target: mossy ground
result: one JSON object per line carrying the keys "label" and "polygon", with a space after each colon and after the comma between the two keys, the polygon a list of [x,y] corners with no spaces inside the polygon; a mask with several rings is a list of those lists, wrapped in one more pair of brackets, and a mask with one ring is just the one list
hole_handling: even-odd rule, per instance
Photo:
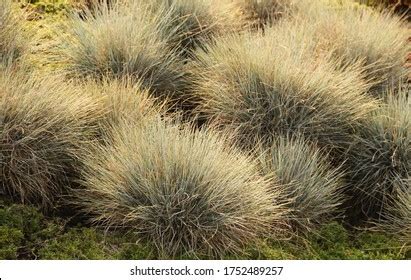
{"label": "mossy ground", "polygon": [[[106,232],[80,224],[75,224],[73,221],[44,215],[36,208],[13,203],[0,197],[0,259],[145,259],[156,259],[161,257],[155,254],[155,248],[151,245],[139,241],[131,234],[126,234]],[[227,259],[379,259],[411,259],[411,249],[388,235],[376,232],[349,230],[339,223],[335,222],[322,227],[318,234],[312,234],[306,237],[297,237],[284,240],[277,240],[267,239],[251,246],[235,256],[226,256]],[[47,40],[52,39],[52,34],[48,33],[48,26],[57,24],[66,18],[67,11],[76,7],[73,0],[16,0],[16,6],[30,12],[27,18],[27,28],[44,28],[42,39]],[[33,62],[39,62],[35,66],[41,70],[49,68],[47,64],[42,64],[42,59],[44,48],[39,48],[32,53]],[[193,256],[179,256],[184,260]]]}
{"label": "mossy ground", "polygon": [[[79,224],[75,224],[71,221],[60,218],[47,217],[35,208],[11,203],[0,199],[0,259],[92,259],[157,259],[161,257],[156,254],[152,245],[140,242],[131,234],[124,234],[105,232]],[[314,234],[305,238],[293,238],[286,240],[263,240],[235,256],[226,256],[227,259],[361,259],[411,259],[411,249],[396,241],[388,235],[372,232],[357,232],[345,229],[342,225],[334,222],[323,227],[318,234]],[[179,256],[183,259],[194,258],[191,256]]]}

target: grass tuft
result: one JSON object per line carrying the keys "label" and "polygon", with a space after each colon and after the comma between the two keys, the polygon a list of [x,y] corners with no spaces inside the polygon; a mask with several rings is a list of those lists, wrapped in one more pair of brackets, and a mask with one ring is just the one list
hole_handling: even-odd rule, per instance
{"label": "grass tuft", "polygon": [[22,28],[20,21],[17,16],[12,6],[12,0],[2,0],[0,3],[0,66],[9,66],[13,64],[22,57],[27,50],[28,46],[23,35]]}
{"label": "grass tuft", "polygon": [[332,50],[335,57],[343,60],[345,64],[352,65],[360,62],[365,69],[366,79],[373,82],[373,91],[379,95],[388,86],[397,85],[409,72],[405,67],[407,57],[411,50],[409,39],[411,35],[409,22],[387,10],[377,10],[362,6],[355,5],[351,0],[343,5],[334,3],[339,1],[327,1],[331,3],[316,1],[306,1],[306,11],[300,11],[295,17],[299,25],[303,26],[308,32],[312,32],[313,37],[318,38],[319,44]]}
{"label": "grass tuft", "polygon": [[404,184],[408,184],[407,186],[407,190],[401,191],[394,197],[392,197],[386,210],[383,217],[383,220],[377,223],[377,227],[385,232],[393,234],[399,237],[400,240],[404,242],[406,247],[407,245],[411,252],[411,178],[408,178]]}
{"label": "grass tuft", "polygon": [[167,39],[173,47],[180,49],[185,55],[197,47],[202,47],[205,42],[209,42],[215,37],[224,34],[240,31],[243,27],[244,23],[241,16],[240,11],[236,6],[228,1],[210,0],[158,0],[154,1],[158,8],[168,10],[172,17],[171,21],[162,23],[169,24],[166,28],[170,29],[171,36]]}
{"label": "grass tuft", "polygon": [[124,122],[134,123],[138,123],[160,115],[164,115],[166,111],[165,102],[162,102],[150,96],[149,90],[145,89],[142,85],[142,83],[136,82],[130,79],[125,79],[119,80],[105,80],[100,82],[96,82],[92,80],[87,81],[81,85],[82,90],[102,101],[102,105],[107,112],[107,113],[101,120],[102,129],[108,130]]}
{"label": "grass tuft", "polygon": [[78,201],[85,211],[93,216],[93,222],[109,229],[119,229],[134,233],[155,245],[160,254],[167,257],[185,253],[196,256],[220,256],[227,252],[238,251],[246,244],[251,242],[261,234],[273,234],[270,229],[283,213],[282,209],[272,203],[277,199],[275,191],[268,192],[268,181],[259,175],[256,165],[247,157],[227,144],[220,136],[210,130],[194,132],[190,127],[182,127],[157,121],[138,126],[124,125],[113,131],[113,140],[110,146],[97,146],[94,152],[84,160],[84,191],[79,191]]}
{"label": "grass tuft", "polygon": [[402,90],[398,91],[389,91],[385,98],[387,103],[381,106],[379,110],[375,112],[369,120],[366,126],[360,131],[358,136],[347,155],[347,167],[350,171],[349,176],[353,201],[356,206],[357,213],[353,213],[354,222],[362,217],[379,219],[383,214],[389,201],[393,198],[397,199],[400,193],[404,191],[407,192],[410,188],[408,180],[411,174],[411,102],[409,92]]}
{"label": "grass tuft", "polygon": [[0,82],[2,86],[0,90],[0,154],[1,158],[0,179],[0,190],[19,199],[23,202],[49,206],[62,191],[65,186],[71,182],[80,149],[89,141],[95,137],[98,131],[98,122],[105,113],[97,98],[80,92],[71,85],[66,84],[56,77],[36,78],[34,74],[30,77],[24,72],[14,72],[6,71],[0,73]]}
{"label": "grass tuft", "polygon": [[262,151],[259,157],[264,174],[268,174],[275,177],[275,183],[281,186],[281,194],[287,204],[289,211],[289,220],[294,229],[298,232],[305,234],[314,232],[321,226],[328,223],[336,218],[341,210],[340,208],[344,200],[342,193],[345,186],[343,179],[343,174],[340,170],[333,168],[328,161],[328,157],[317,148],[300,137],[280,137],[267,151]]}
{"label": "grass tuft", "polygon": [[289,14],[293,4],[293,0],[234,0],[235,5],[240,9],[242,13],[245,20],[248,21],[248,25],[253,28],[261,29],[263,30],[266,26],[271,26],[284,16]]}
{"label": "grass tuft", "polygon": [[154,13],[150,7],[136,2],[127,4],[115,2],[110,8],[107,4],[100,4],[92,11],[85,11],[83,18],[78,15],[74,15],[65,28],[66,34],[62,35],[60,44],[57,51],[57,57],[61,62],[70,76],[81,78],[87,77],[99,80],[110,78],[130,78],[141,82],[145,88],[149,89],[154,96],[165,96],[173,95],[178,97],[184,86],[183,78],[184,74],[183,65],[177,52],[170,48],[166,39],[172,36],[172,32],[168,27],[168,23],[172,20],[170,12],[164,9],[160,9]]}
{"label": "grass tuft", "polygon": [[355,67],[350,67],[337,71],[335,63],[326,56],[312,56],[313,43],[311,37],[302,37],[303,40],[289,32],[295,29],[286,24],[266,31],[264,36],[256,34],[222,38],[207,47],[207,51],[198,51],[192,67],[193,75],[193,97],[199,105],[198,110],[201,116],[222,126],[236,130],[241,143],[251,147],[256,137],[269,144],[279,135],[301,134],[309,140],[316,141],[321,147],[326,146],[333,149],[340,149],[350,144],[355,130],[361,127],[361,122],[375,107],[375,102],[364,93],[369,87],[361,78],[361,72]]}

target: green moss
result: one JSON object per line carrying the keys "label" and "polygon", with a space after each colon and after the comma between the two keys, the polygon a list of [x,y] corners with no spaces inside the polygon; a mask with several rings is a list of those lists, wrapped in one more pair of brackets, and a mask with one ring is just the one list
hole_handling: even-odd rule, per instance
{"label": "green moss", "polygon": [[293,247],[298,245],[282,241],[265,240],[260,242],[254,246],[251,247],[246,250],[245,255],[240,258],[243,259],[249,259],[270,260],[281,260],[286,259],[291,260],[297,258],[294,251],[295,251]]}
{"label": "green moss", "polygon": [[149,245],[144,245],[136,243],[128,244],[130,243],[123,243],[115,257],[116,259],[125,260],[132,260],[151,259],[155,259],[156,257],[152,247],[147,246]]}
{"label": "green moss", "polygon": [[402,249],[402,244],[393,237],[388,235],[374,232],[358,231],[349,232],[341,225],[335,222],[324,227],[321,232],[320,236],[310,239],[311,243],[316,254],[316,259],[355,259],[362,260],[385,259],[405,259],[405,253]]}
{"label": "green moss", "polygon": [[[67,225],[66,221],[53,217],[46,217],[35,208],[11,203],[0,198],[0,259],[126,259],[156,259],[161,257],[156,254],[155,247],[151,244],[143,244],[132,234],[105,232],[92,228],[81,226],[74,227]],[[296,237],[285,240],[279,240],[267,239],[251,245],[240,254],[225,256],[226,259],[339,259],[411,259],[411,250],[391,236],[381,233],[362,231],[352,231],[345,229],[340,223],[334,222],[322,227],[317,235],[312,234],[305,237]],[[178,259],[201,259],[201,256],[182,255]]]}
{"label": "green moss", "polygon": [[[42,246],[44,240],[60,234],[63,227],[60,220],[56,219],[49,220],[40,212],[36,209],[32,207],[14,204],[0,200],[0,228],[2,228],[2,234],[3,236],[0,242],[0,251],[10,251],[10,248],[19,248],[19,250],[15,249],[13,256],[5,256],[0,252],[0,259],[5,258],[19,258],[30,259],[35,257],[36,255],[37,248]],[[11,244],[8,247],[7,244]]]}
{"label": "green moss", "polygon": [[22,244],[23,240],[23,233],[19,230],[14,228],[10,228],[6,226],[0,226],[0,260],[3,259],[17,259],[18,257],[18,251]]}
{"label": "green moss", "polygon": [[112,233],[105,234],[97,229],[84,227],[77,227],[73,228],[66,225],[67,221],[53,217],[46,217],[39,211],[33,207],[17,204],[13,204],[0,197],[0,259],[30,259],[34,258],[41,259],[154,259],[155,257],[153,246],[142,245],[130,234],[123,235]]}
{"label": "green moss", "polygon": [[387,260],[398,259],[410,259],[411,247],[408,247],[396,240],[391,236],[380,233],[372,232],[364,232],[358,234],[354,241],[355,245],[360,248],[364,255],[365,259],[383,259]]}
{"label": "green moss", "polygon": [[0,210],[0,226],[5,226],[17,229],[21,231],[25,236],[30,236],[41,229],[42,225],[41,225],[43,217],[37,210],[31,207],[24,206],[20,205],[14,205],[1,209]]}
{"label": "green moss", "polygon": [[311,237],[310,240],[313,245],[313,249],[316,253],[315,254],[315,259],[345,259],[353,253],[356,255],[356,250],[350,246],[348,232],[340,225],[336,223],[332,223],[323,227],[318,235]]}
{"label": "green moss", "polygon": [[398,259],[410,259],[410,248],[407,248],[393,237],[385,234],[373,232],[359,231],[350,231],[346,229],[339,223],[334,222],[327,225],[323,226],[318,234],[312,234],[307,237],[296,237],[285,240],[273,240],[267,239],[245,250],[244,254],[237,256],[229,256],[228,259],[309,259],[318,260],[347,259],[351,260]]}
{"label": "green moss", "polygon": [[60,260],[77,259],[82,260],[86,259],[97,260],[109,258],[109,252],[107,252],[104,242],[104,236],[91,229],[84,228],[82,229],[71,229],[67,232],[61,235],[49,240],[44,243],[44,247],[39,250],[39,257],[42,259],[55,259]]}
{"label": "green moss", "polygon": [[126,260],[135,259],[154,259],[155,256],[151,247],[142,245],[134,241],[125,241],[132,239],[128,236],[121,236],[110,233],[104,234],[95,229],[89,228],[72,228],[67,232],[55,237],[51,238],[44,243],[43,246],[38,253],[40,259],[74,260],[78,259],[81,260],[122,259]]}

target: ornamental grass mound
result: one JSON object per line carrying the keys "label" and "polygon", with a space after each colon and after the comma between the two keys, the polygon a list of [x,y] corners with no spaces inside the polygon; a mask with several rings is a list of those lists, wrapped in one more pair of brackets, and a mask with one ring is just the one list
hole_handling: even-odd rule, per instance
{"label": "ornamental grass mound", "polygon": [[377,222],[377,228],[385,232],[388,232],[395,235],[408,246],[411,246],[411,183],[411,179],[409,178],[404,182],[399,183],[402,185],[408,184],[407,190],[401,191],[398,193],[396,197],[392,197],[388,206],[381,220]]}
{"label": "ornamental grass mound", "polygon": [[[143,122],[147,119],[155,118],[159,116],[165,116],[166,112],[165,102],[157,100],[150,95],[149,89],[144,88],[141,82],[135,81],[129,78],[120,79],[113,80],[109,79],[100,82],[96,82],[92,80],[87,81],[81,85],[83,91],[94,96],[102,101],[102,105],[107,113],[100,121],[102,129],[110,129],[115,126],[119,125],[124,122],[135,123],[139,123]],[[104,136],[106,133],[102,132]]]}
{"label": "ornamental grass mound", "polygon": [[86,10],[82,17],[74,14],[65,27],[65,33],[59,31],[61,43],[56,50],[56,57],[64,67],[68,76],[79,78],[92,78],[96,80],[103,80],[109,78],[130,78],[142,83],[145,88],[149,89],[152,95],[158,97],[179,97],[184,87],[184,74],[183,63],[180,59],[178,52],[170,47],[167,39],[173,35],[168,23],[173,20],[171,12],[164,9],[158,9],[155,14],[150,7],[137,2],[125,4],[120,1],[113,3],[110,7],[106,4],[101,3],[91,11]]}
{"label": "ornamental grass mound", "polygon": [[260,153],[259,158],[261,167],[264,174],[273,176],[275,179],[275,189],[279,184],[281,187],[281,197],[283,197],[289,211],[288,217],[290,223],[296,232],[305,234],[315,232],[321,226],[327,224],[336,218],[341,212],[341,206],[344,201],[343,193],[345,186],[343,178],[344,175],[342,171],[333,167],[328,160],[328,156],[316,147],[316,146],[297,136],[298,137],[279,137],[269,149],[260,149]]}
{"label": "ornamental grass mound", "polygon": [[305,8],[293,16],[297,23],[311,32],[313,37],[317,38],[320,44],[332,50],[335,57],[343,60],[344,64],[352,65],[360,62],[363,66],[366,74],[365,78],[373,83],[372,92],[380,96],[388,86],[398,85],[401,80],[407,77],[409,73],[405,66],[408,55],[411,51],[411,45],[408,40],[411,36],[409,23],[403,18],[394,14],[388,10],[378,10],[356,5],[351,1],[340,4],[335,1],[306,1]]}
{"label": "ornamental grass mound", "polygon": [[249,27],[256,29],[264,30],[268,26],[274,25],[277,21],[285,16],[289,16],[291,11],[297,8],[298,5],[294,4],[295,1],[291,0],[233,0],[235,4],[241,12],[243,16]]}
{"label": "ornamental grass mound", "polygon": [[28,47],[28,45],[23,35],[21,26],[20,21],[15,13],[12,8],[12,4],[11,0],[2,0],[0,3],[0,67],[6,67],[11,65],[21,58],[26,51]]}
{"label": "ornamental grass mound", "polygon": [[78,164],[78,156],[99,131],[98,121],[104,116],[105,112],[98,98],[79,91],[71,84],[66,84],[60,79],[55,77],[41,78],[36,78],[34,73],[13,72],[7,70],[0,72],[0,137],[0,156],[1,160],[0,177],[0,192],[5,193],[24,203],[36,204],[45,208],[53,207],[54,203],[65,190],[77,178],[76,168]]}
{"label": "ornamental grass mound", "polygon": [[189,55],[191,51],[197,47],[202,47],[204,43],[213,40],[214,38],[223,34],[238,32],[244,27],[245,23],[243,17],[239,8],[229,1],[223,0],[157,0],[153,2],[154,9],[166,9],[172,16],[172,20],[167,22],[162,22],[169,25],[165,29],[169,29],[172,36],[166,38],[172,46],[180,50],[185,55]]}
{"label": "ornamental grass mound", "polygon": [[251,21],[264,30],[270,26],[281,23],[279,18],[293,21],[318,41],[320,46],[334,52],[334,57],[342,59],[345,65],[361,63],[365,69],[366,79],[373,82],[373,92],[379,96],[387,86],[397,85],[399,81],[409,74],[404,66],[411,49],[409,42],[411,35],[409,23],[402,17],[387,9],[373,9],[350,0],[343,1],[333,0],[322,0],[318,1],[304,0],[268,0],[264,1],[246,0],[236,0],[238,4]]}
{"label": "ornamental grass mound", "polygon": [[336,71],[337,62],[325,54],[320,56],[312,55],[315,43],[311,37],[290,33],[294,25],[285,24],[265,31],[265,35],[255,34],[247,34],[240,36],[230,36],[217,40],[215,44],[209,44],[206,51],[198,50],[194,61],[190,67],[193,73],[192,90],[193,101],[198,104],[198,113],[205,120],[236,131],[242,145],[253,146],[256,137],[268,144],[279,135],[301,134],[309,140],[317,142],[321,148],[326,146],[333,150],[343,150],[352,142],[355,131],[360,128],[370,112],[375,109],[376,103],[366,92],[369,86],[363,79],[361,70],[354,66],[346,67]]}
{"label": "ornamental grass mound", "polygon": [[382,105],[370,118],[366,126],[360,131],[347,155],[347,170],[349,170],[350,189],[350,193],[352,197],[350,204],[356,212],[351,213],[351,219],[356,223],[369,219],[380,219],[384,214],[386,208],[392,198],[398,197],[401,192],[408,192],[410,186],[408,180],[411,174],[411,98],[406,86],[404,90],[392,90],[387,93],[385,98],[386,104]]}
{"label": "ornamental grass mound", "polygon": [[270,181],[260,175],[255,162],[227,143],[228,138],[215,133],[211,129],[196,131],[188,126],[169,123],[158,119],[141,125],[125,124],[110,132],[113,141],[108,145],[97,145],[92,153],[84,158],[83,182],[84,188],[78,192],[77,201],[84,212],[93,217],[92,222],[108,230],[117,229],[136,234],[156,246],[161,257],[167,257],[184,254],[192,254],[196,256],[220,256],[232,252],[236,252],[262,234],[267,236],[276,233],[273,223],[278,222],[284,211],[275,203],[277,199],[277,190],[269,190]]}

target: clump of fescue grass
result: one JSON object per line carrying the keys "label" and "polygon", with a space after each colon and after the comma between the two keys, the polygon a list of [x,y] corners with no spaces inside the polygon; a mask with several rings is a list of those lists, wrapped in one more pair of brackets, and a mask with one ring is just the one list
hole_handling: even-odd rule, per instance
{"label": "clump of fescue grass", "polygon": [[173,31],[168,28],[169,22],[173,20],[170,12],[164,9],[157,10],[155,14],[149,6],[136,2],[125,4],[120,1],[113,3],[110,7],[103,3],[99,5],[92,11],[84,11],[84,19],[74,14],[66,27],[66,34],[62,34],[62,41],[58,48],[58,56],[70,76],[82,78],[89,77],[98,80],[109,78],[119,78],[130,77],[135,80],[142,82],[144,87],[150,88],[152,94],[156,96],[174,95],[178,97],[184,86],[183,78],[184,74],[183,63],[180,59],[178,53],[169,47],[167,38],[173,35]]}
{"label": "clump of fescue grass", "polygon": [[165,102],[161,102],[150,96],[149,90],[144,88],[141,83],[126,78],[121,80],[105,80],[101,82],[87,81],[82,85],[82,90],[94,96],[102,101],[102,105],[107,113],[101,120],[101,125],[103,129],[111,129],[111,127],[116,126],[124,122],[135,123],[143,122],[148,119],[164,115],[166,115]]}
{"label": "clump of fescue grass", "polygon": [[356,2],[374,7],[380,8],[386,8],[394,10],[395,13],[411,16],[411,10],[410,12],[411,2],[408,0],[355,0]]}
{"label": "clump of fescue grass", "polygon": [[260,30],[264,31],[265,28],[270,27],[278,23],[282,19],[288,19],[294,17],[314,17],[318,16],[318,10],[324,9],[326,7],[334,7],[345,6],[347,1],[343,3],[338,0],[320,0],[316,1],[308,0],[232,0],[236,8],[239,9],[246,27],[250,27],[254,30]]}
{"label": "clump of fescue grass", "polygon": [[380,109],[372,115],[353,143],[347,155],[347,169],[350,170],[349,177],[351,185],[352,204],[357,207],[351,207],[356,210],[352,215],[351,219],[355,222],[359,222],[367,218],[379,219],[383,214],[390,199],[398,197],[399,193],[409,189],[409,183],[407,180],[411,175],[411,97],[408,92],[409,88],[398,92],[391,91],[385,96],[386,104],[381,105]]}
{"label": "clump of fescue grass", "polygon": [[352,141],[352,136],[361,123],[375,107],[375,102],[365,93],[369,86],[362,78],[362,73],[354,66],[336,70],[336,63],[327,56],[313,56],[313,41],[311,37],[295,36],[286,25],[266,30],[265,35],[256,34],[221,38],[208,46],[206,51],[197,50],[195,60],[191,66],[194,74],[192,93],[198,104],[199,114],[205,119],[237,131],[241,142],[246,146],[253,146],[253,139],[257,137],[269,144],[278,135],[301,134],[309,140],[317,141],[320,146],[335,149],[346,148]]}
{"label": "clump of fescue grass", "polygon": [[345,186],[343,179],[344,175],[342,171],[333,167],[328,161],[328,156],[322,152],[314,145],[297,136],[298,137],[279,137],[269,149],[259,148],[259,159],[262,170],[265,175],[270,175],[274,177],[275,187],[281,185],[281,195],[289,210],[289,221],[293,228],[298,232],[307,234],[316,231],[318,227],[326,224],[339,215],[344,198],[342,194]]}
{"label": "clump of fescue grass", "polygon": [[248,25],[253,28],[263,29],[267,26],[271,25],[284,16],[289,14],[292,6],[294,6],[292,0],[234,0],[235,5],[240,9],[242,13],[245,20],[248,21]]}
{"label": "clump of fescue grass", "polygon": [[[130,1],[113,0],[107,2],[111,2],[111,6],[120,5],[126,7],[131,7],[136,6],[154,18],[161,26],[159,34],[167,41],[171,48],[176,49],[185,55],[197,46],[201,46],[203,41],[209,41],[216,36],[232,32],[238,32],[244,27],[245,23],[241,14],[240,8],[226,0],[155,0],[137,3]],[[104,0],[96,3],[96,1],[87,1],[82,6],[87,11],[92,11],[99,8],[100,5],[107,6]]]}
{"label": "clump of fescue grass", "polygon": [[378,228],[384,231],[384,232],[388,232],[398,236],[401,241],[405,242],[407,246],[411,246],[411,178],[408,178],[399,184],[404,185],[408,184],[407,189],[399,192],[396,196],[391,198],[389,205],[383,216],[383,219],[377,223]]}
{"label": "clump of fescue grass", "polygon": [[146,240],[155,244],[161,255],[168,256],[185,253],[197,255],[220,256],[228,252],[235,252],[261,234],[270,234],[270,226],[282,216],[283,210],[275,204],[277,192],[268,190],[269,182],[266,178],[262,178],[254,161],[229,145],[226,138],[219,135],[210,130],[195,131],[190,127],[177,125],[156,120],[152,122],[133,126],[125,124],[112,131],[110,138],[115,139],[108,145],[95,146],[94,152],[84,158],[84,190],[78,192],[77,201],[84,211],[94,217],[92,221],[108,229],[119,228],[139,235]]}
{"label": "clump of fescue grass", "polygon": [[348,1],[343,5],[332,4],[321,1],[302,2],[306,2],[305,9],[300,11],[294,15],[294,19],[317,39],[321,45],[326,46],[332,50],[335,57],[342,59],[344,63],[350,65],[358,63],[362,64],[365,70],[366,78],[374,83],[373,90],[379,94],[386,86],[397,85],[400,80],[407,76],[407,71],[405,67],[406,60],[411,48],[409,41],[411,34],[409,27],[409,23],[403,19],[386,10],[376,10],[365,7],[353,5],[352,1]]}
{"label": "clump of fescue grass", "polygon": [[88,95],[78,91],[72,85],[64,83],[61,79],[55,77],[39,79],[22,72],[12,72],[7,70],[0,72],[0,138],[0,155],[1,159],[0,178],[0,187],[2,191],[26,203],[31,203],[46,207],[52,206],[55,199],[72,180],[75,176],[75,168],[77,164],[77,157],[83,147],[98,134],[98,122],[105,113],[99,100],[94,96]]}
{"label": "clump of fescue grass", "polygon": [[167,38],[172,47],[178,48],[185,54],[187,54],[196,47],[201,47],[204,42],[209,42],[216,36],[233,32],[239,32],[243,27],[244,23],[239,9],[233,4],[228,1],[214,0],[157,0],[153,3],[156,9],[160,8],[160,10],[165,9],[172,15],[173,20],[164,23],[169,24],[166,28],[170,29],[173,36]]}
{"label": "clump of fescue grass", "polygon": [[12,8],[12,4],[11,0],[2,0],[0,3],[0,64],[4,66],[8,66],[14,63],[23,56],[27,48],[27,44],[23,36],[22,29],[20,22],[18,18],[14,12]]}
{"label": "clump of fescue grass", "polygon": [[378,93],[386,86],[395,85],[408,74],[404,66],[411,47],[409,40],[411,34],[408,22],[388,10],[378,10],[359,5],[353,1],[323,0],[319,1],[301,0],[273,0],[267,1],[239,0],[243,5],[245,10],[252,11],[260,27],[264,25],[271,26],[277,17],[284,16],[285,20],[295,20],[298,25],[313,37],[317,39],[319,45],[333,51],[334,55],[337,59],[342,59],[345,65],[361,63],[366,71],[366,78],[374,83],[374,91]]}

